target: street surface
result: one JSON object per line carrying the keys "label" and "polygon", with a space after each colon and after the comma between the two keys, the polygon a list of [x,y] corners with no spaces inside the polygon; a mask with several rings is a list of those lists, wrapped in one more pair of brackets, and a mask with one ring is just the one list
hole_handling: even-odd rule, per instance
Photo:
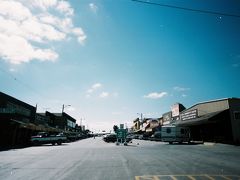
{"label": "street surface", "polygon": [[181,179],[188,179],[192,180],[197,179],[240,179],[240,147],[236,146],[220,144],[200,144],[196,145],[178,144],[169,145],[165,143],[140,140],[133,140],[133,143],[128,146],[117,146],[113,143],[105,143],[100,136],[96,139],[90,138],[71,143],[67,143],[60,146],[45,145],[5,151],[0,151],[0,179],[5,180],[20,180],[39,179],[46,180],[50,179],[55,180],[68,179],[91,180],[133,180],[152,179],[156,180],[161,179],[171,179],[176,180]]}

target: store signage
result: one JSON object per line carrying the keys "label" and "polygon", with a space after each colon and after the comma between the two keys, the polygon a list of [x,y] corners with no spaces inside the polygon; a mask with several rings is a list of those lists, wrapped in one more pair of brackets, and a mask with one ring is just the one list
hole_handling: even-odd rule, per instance
{"label": "store signage", "polygon": [[171,121],[172,117],[172,112],[168,112],[168,113],[163,114],[163,122]]}
{"label": "store signage", "polygon": [[179,115],[179,110],[180,112],[179,108],[179,104],[178,103],[173,105],[172,105],[171,109],[172,113],[172,117],[180,116]]}
{"label": "store signage", "polygon": [[195,110],[192,110],[185,112],[180,115],[182,121],[193,119],[197,118],[198,117],[197,114],[197,109],[193,109]]}

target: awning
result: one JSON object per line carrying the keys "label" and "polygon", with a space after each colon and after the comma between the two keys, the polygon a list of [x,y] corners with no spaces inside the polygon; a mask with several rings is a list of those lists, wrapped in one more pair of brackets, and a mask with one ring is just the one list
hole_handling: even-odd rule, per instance
{"label": "awning", "polygon": [[26,128],[27,127],[27,123],[20,121],[12,119],[10,119],[10,121],[16,124],[20,125],[20,127]]}
{"label": "awning", "polygon": [[219,111],[211,113],[209,113],[197,118],[183,121],[179,120],[181,121],[175,123],[176,126],[191,126],[200,125],[209,124],[216,123],[217,121],[217,119],[214,119],[214,117],[227,110],[222,110],[224,111]]}

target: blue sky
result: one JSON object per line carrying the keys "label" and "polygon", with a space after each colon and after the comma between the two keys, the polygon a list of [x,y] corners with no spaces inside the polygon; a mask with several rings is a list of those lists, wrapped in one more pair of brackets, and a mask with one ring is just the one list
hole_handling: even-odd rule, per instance
{"label": "blue sky", "polygon": [[[54,0],[50,1],[46,0],[32,1],[20,0],[4,1],[0,1],[0,90],[32,105],[38,104],[38,113],[47,110],[51,112],[60,112],[63,104],[71,104],[65,111],[86,125],[94,131],[111,129],[114,124],[127,123],[129,127],[133,119],[139,117],[138,113],[143,113],[144,117],[159,117],[164,113],[170,110],[170,106],[177,101],[188,107],[198,102],[228,97],[240,97],[240,18],[186,11],[158,6],[139,3],[128,0],[74,0],[64,1]],[[239,15],[240,9],[240,2],[235,0],[229,1],[225,0],[208,2],[198,1],[181,1],[149,0],[152,2]]]}

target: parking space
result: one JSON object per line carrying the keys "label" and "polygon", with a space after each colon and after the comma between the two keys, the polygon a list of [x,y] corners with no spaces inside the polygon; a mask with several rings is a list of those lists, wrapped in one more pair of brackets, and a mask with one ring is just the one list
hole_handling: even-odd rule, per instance
{"label": "parking space", "polygon": [[151,175],[145,176],[137,176],[136,175],[135,180],[239,180],[240,178],[240,176],[238,175],[216,175],[200,174],[201,175],[196,174],[194,175],[159,175],[149,176]]}

